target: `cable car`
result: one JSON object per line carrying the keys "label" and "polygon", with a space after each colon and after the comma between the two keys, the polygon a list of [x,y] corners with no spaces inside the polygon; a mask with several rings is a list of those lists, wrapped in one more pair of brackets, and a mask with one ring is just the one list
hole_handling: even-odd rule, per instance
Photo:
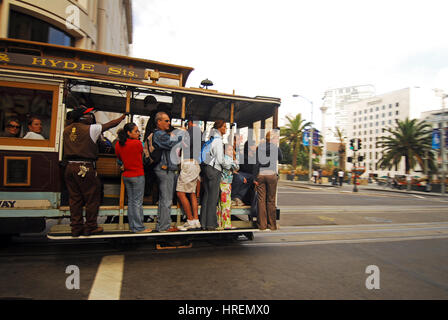
{"label": "cable car", "polygon": [[[186,82],[193,68],[171,64],[75,48],[21,40],[0,38],[0,158],[0,235],[43,232],[46,228],[46,222],[51,219],[58,222],[47,233],[48,239],[71,239],[69,224],[59,223],[70,215],[62,165],[63,156],[63,132],[70,109],[69,99],[73,98],[95,108],[97,121],[102,124],[108,119],[118,118],[122,114],[127,114],[126,122],[134,122],[143,128],[151,111],[161,108],[170,112],[174,123],[181,125],[188,116],[194,115],[200,119],[205,131],[213,120],[224,119],[235,133],[248,128],[253,129],[256,122],[262,131],[271,118],[272,128],[278,127],[278,110],[281,99],[261,96],[249,97],[223,93],[205,88],[186,88]],[[125,201],[125,191],[116,157],[113,153],[99,153],[96,165],[103,187],[103,195],[98,217],[102,219],[103,233],[88,238],[153,237],[171,235],[157,233],[139,234],[131,233],[126,222],[127,208]],[[250,214],[250,206],[232,207],[233,225],[236,229],[221,231],[198,231],[172,232],[177,236],[196,234],[223,233],[251,235],[258,230]],[[39,138],[25,139],[30,119],[35,116],[39,119],[42,127]],[[180,225],[182,218],[182,209],[175,205],[171,209],[173,226]],[[157,216],[157,204],[144,204],[144,215],[149,218]],[[116,131],[111,130],[104,133],[105,139],[114,140]],[[154,229],[155,220],[144,223],[148,227]]]}

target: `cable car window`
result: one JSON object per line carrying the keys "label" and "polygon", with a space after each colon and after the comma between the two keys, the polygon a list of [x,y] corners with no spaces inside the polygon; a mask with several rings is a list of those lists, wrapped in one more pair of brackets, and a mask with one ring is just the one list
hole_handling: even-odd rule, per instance
{"label": "cable car window", "polygon": [[4,144],[11,145],[27,145],[34,144],[37,146],[50,146],[49,140],[54,140],[55,123],[54,122],[57,101],[56,87],[47,85],[39,85],[22,83],[0,82],[0,145]]}

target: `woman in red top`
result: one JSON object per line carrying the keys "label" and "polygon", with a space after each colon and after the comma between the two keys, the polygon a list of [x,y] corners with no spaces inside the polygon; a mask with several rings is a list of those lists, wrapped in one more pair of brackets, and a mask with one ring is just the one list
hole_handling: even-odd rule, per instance
{"label": "woman in red top", "polygon": [[128,199],[128,209],[127,213],[128,217],[129,227],[132,232],[141,233],[148,233],[152,231],[151,229],[145,227],[143,223],[144,218],[143,211],[143,201],[145,181],[143,165],[143,149],[142,142],[139,140],[140,134],[139,130],[136,124],[132,123],[128,123],[118,133],[118,142],[115,146],[115,152],[117,156],[123,163],[124,170],[123,175],[123,180],[127,191]]}

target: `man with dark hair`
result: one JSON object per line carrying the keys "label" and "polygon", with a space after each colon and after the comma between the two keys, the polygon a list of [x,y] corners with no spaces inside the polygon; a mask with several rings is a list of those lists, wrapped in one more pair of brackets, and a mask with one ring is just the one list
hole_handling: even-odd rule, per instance
{"label": "man with dark hair", "polygon": [[[101,133],[118,125],[124,120],[125,115],[122,116],[105,124],[94,124],[93,108],[87,108],[83,105],[73,110],[70,115],[72,123],[65,128],[63,133],[64,153],[64,161],[67,163],[64,176],[69,194],[69,200],[71,219],[72,237],[79,237],[81,234],[88,235],[100,233],[104,230],[96,224],[101,197],[101,184],[96,172],[95,163],[98,153],[98,148],[97,141]],[[84,204],[86,212],[86,221],[84,225],[83,217],[83,208]]]}
{"label": "man with dark hair", "polygon": [[[178,179],[176,188],[177,196],[187,216],[187,222],[182,226],[177,227],[182,231],[201,228],[198,216],[198,202],[197,197],[199,196],[198,187],[201,169],[198,160],[200,156],[202,137],[202,133],[196,117],[191,116],[188,121],[188,130],[182,142],[182,159],[180,174]],[[187,194],[190,196],[188,200]]]}

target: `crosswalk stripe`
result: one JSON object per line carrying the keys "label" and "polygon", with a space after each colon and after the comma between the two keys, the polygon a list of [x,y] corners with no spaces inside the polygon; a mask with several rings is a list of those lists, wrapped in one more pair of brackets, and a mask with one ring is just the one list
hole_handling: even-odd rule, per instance
{"label": "crosswalk stripe", "polygon": [[89,295],[89,300],[119,300],[120,298],[123,275],[124,265],[124,255],[115,255],[111,256],[104,256],[99,266],[95,277],[94,282]]}

